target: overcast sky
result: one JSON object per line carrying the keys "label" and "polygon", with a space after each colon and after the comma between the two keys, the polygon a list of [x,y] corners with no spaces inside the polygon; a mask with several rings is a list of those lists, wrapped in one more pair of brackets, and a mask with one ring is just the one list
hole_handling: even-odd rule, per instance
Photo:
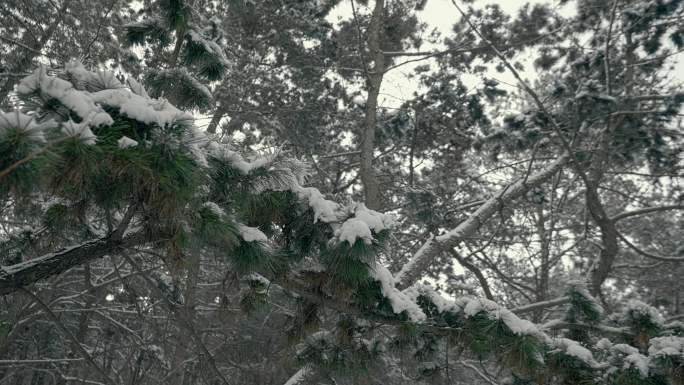
{"label": "overcast sky", "polygon": [[[406,99],[411,99],[411,94],[417,90],[416,81],[407,79],[407,75],[418,65],[424,64],[430,61],[425,61],[405,65],[389,72],[384,78],[381,93],[381,105],[387,107],[397,107]],[[428,0],[425,9],[417,13],[420,21],[427,23],[429,31],[436,27],[444,36],[449,36],[452,26],[458,18],[459,13],[450,0]],[[520,7],[527,3],[553,3],[563,16],[572,16],[576,11],[573,3],[560,7],[557,0],[478,0],[475,4],[476,8],[481,8],[488,4],[498,4],[507,14],[514,15]],[[334,21],[340,18],[352,18],[351,1],[344,1],[329,15],[329,20]],[[517,84],[514,78],[507,70],[504,74],[492,71],[488,76],[501,81],[501,88],[513,89],[508,84]],[[680,53],[673,58],[678,61],[675,72],[678,79],[684,81],[684,53]],[[536,75],[532,66],[528,64],[522,74],[526,80],[533,80]],[[464,77],[465,84],[471,87],[476,86],[481,79],[473,77]],[[443,47],[426,45],[420,50],[438,50]]]}

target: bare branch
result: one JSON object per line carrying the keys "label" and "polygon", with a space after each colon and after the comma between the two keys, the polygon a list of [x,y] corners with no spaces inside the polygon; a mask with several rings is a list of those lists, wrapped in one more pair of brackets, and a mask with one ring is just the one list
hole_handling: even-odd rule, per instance
{"label": "bare branch", "polygon": [[498,385],[498,383],[493,380],[487,375],[485,374],[479,369],[475,366],[465,361],[462,360],[458,362],[463,366],[470,369],[476,373],[479,376],[491,385]]}
{"label": "bare branch", "polygon": [[684,205],[678,205],[669,205],[653,207],[648,207],[640,209],[629,211],[624,212],[611,217],[611,220],[614,222],[627,218],[634,216],[637,216],[653,212],[673,210],[684,210]]}
{"label": "bare branch", "polygon": [[632,335],[628,329],[624,328],[620,328],[603,325],[586,324],[582,323],[576,323],[566,322],[558,320],[554,320],[549,322],[544,325],[542,325],[542,329],[547,330],[570,329],[575,329],[588,330],[599,331],[611,334],[616,334],[626,336]]}
{"label": "bare branch", "polygon": [[214,356],[203,341],[200,335],[199,335],[192,322],[187,316],[182,307],[170,300],[166,294],[160,289],[158,284],[128,255],[124,253],[124,257],[133,268],[140,273],[143,278],[153,289],[157,291],[162,299],[168,304],[170,308],[180,321],[181,326],[189,332],[192,338],[206,358],[215,373],[224,385],[229,385],[229,382],[218,367]]}
{"label": "bare branch", "polygon": [[468,258],[461,257],[459,253],[455,250],[451,250],[451,255],[465,268],[473,273],[476,277],[484,293],[486,298],[490,300],[494,300],[494,298],[487,280],[481,270],[476,266],[468,261]]}
{"label": "bare branch", "polygon": [[303,381],[306,377],[311,371],[310,366],[306,365],[301,368],[292,376],[286,381],[284,385],[296,385]]}
{"label": "bare branch", "polygon": [[42,55],[41,51],[35,49],[31,47],[16,40],[6,37],[0,35],[0,40],[1,40],[5,41],[13,45],[15,45],[33,53],[37,55]]}
{"label": "bare branch", "polygon": [[618,2],[618,0],[613,0],[613,4],[611,12],[607,35],[605,46],[604,61],[606,91],[609,96],[612,94],[611,85],[610,58],[610,46],[612,37],[612,33]]}
{"label": "bare branch", "polygon": [[338,157],[351,156],[358,155],[362,152],[360,151],[347,151],[349,152],[345,152],[327,155],[321,155],[321,158],[333,158]]}
{"label": "bare branch", "polygon": [[104,371],[95,361],[91,355],[85,350],[78,340],[65,326],[45,302],[44,302],[36,295],[23,287],[19,289],[39,305],[48,316],[52,319],[55,324],[72,343],[74,347],[79,353],[101,377],[107,385],[113,385],[115,384]]}
{"label": "bare branch", "polygon": [[684,262],[684,257],[678,257],[662,256],[650,253],[640,249],[626,238],[622,234],[618,233],[618,236],[627,246],[638,254],[648,258],[653,259],[660,261],[667,262],[676,262],[674,263]]}
{"label": "bare branch", "polygon": [[41,364],[43,363],[47,364],[58,363],[79,361],[83,361],[85,358],[56,358],[52,359],[30,359],[8,360],[0,360],[0,365],[7,365],[28,364]]}
{"label": "bare branch", "polygon": [[558,298],[526,305],[511,309],[512,313],[521,314],[532,312],[538,310],[547,308],[561,305],[566,304],[570,302],[570,297],[566,296]]}

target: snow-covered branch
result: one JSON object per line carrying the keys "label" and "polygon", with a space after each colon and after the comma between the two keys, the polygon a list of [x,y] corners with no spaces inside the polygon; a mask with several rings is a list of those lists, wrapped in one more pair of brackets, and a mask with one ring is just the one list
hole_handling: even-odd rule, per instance
{"label": "snow-covered branch", "polygon": [[511,309],[511,311],[517,314],[522,314],[532,312],[538,310],[556,306],[562,305],[570,302],[570,297],[566,296],[561,297],[545,301],[537,302],[515,308]]}
{"label": "snow-covered branch", "polygon": [[543,169],[506,187],[479,207],[470,217],[456,227],[445,234],[432,237],[417,251],[413,257],[402,269],[397,275],[398,287],[407,288],[420,279],[423,273],[443,250],[447,250],[456,246],[464,239],[474,234],[479,228],[484,223],[499,210],[514,200],[522,196],[531,189],[540,185],[557,173],[569,160],[570,156],[566,154],[560,157]]}
{"label": "snow-covered branch", "polygon": [[35,283],[41,280],[61,273],[69,269],[112,253],[121,248],[134,247],[148,242],[149,238],[144,233],[133,233],[120,239],[105,237],[93,240],[77,245],[69,247],[63,250],[48,254],[16,264],[0,267],[0,295],[9,294],[21,288]]}

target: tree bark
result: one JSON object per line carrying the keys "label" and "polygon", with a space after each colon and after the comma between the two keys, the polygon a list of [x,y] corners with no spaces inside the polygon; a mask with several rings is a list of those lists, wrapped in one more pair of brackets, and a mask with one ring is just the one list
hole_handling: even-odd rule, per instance
{"label": "tree bark", "polygon": [[369,51],[373,57],[373,67],[367,69],[367,77],[366,81],[368,93],[361,145],[360,177],[364,188],[365,205],[372,209],[380,209],[380,202],[379,184],[373,168],[373,162],[375,146],[375,136],[377,121],[377,112],[378,98],[385,70],[385,58],[381,48],[381,43],[384,14],[384,0],[376,0],[368,30],[367,42]]}
{"label": "tree bark", "polygon": [[[549,290],[550,268],[550,242],[551,234],[547,234],[546,227],[546,219],[542,205],[540,204],[536,207],[537,211],[536,224],[538,236],[540,237],[540,266],[539,266],[536,292],[536,302],[542,302],[548,298]],[[533,318],[534,322],[539,322],[541,320],[542,312],[535,312]]]}
{"label": "tree bark", "polygon": [[596,295],[600,294],[601,286],[612,270],[612,267],[619,250],[618,239],[618,234],[614,223],[607,215],[602,205],[595,186],[588,186],[585,194],[587,206],[592,217],[599,227],[601,232],[602,248],[597,259],[592,267],[590,281],[590,288],[592,295]]}
{"label": "tree bark", "polygon": [[465,258],[461,257],[458,252],[452,249],[452,256],[465,268],[474,274],[480,285],[484,293],[486,298],[493,301],[494,298],[486,278],[482,272],[478,267],[471,263]]}
{"label": "tree bark", "polygon": [[[601,231],[602,248],[597,259],[592,266],[590,280],[590,292],[596,296],[601,294],[601,286],[611,272],[619,250],[619,245],[618,241],[619,235],[615,225],[615,221],[608,216],[603,207],[598,192],[598,187],[605,172],[610,159],[611,143],[615,133],[615,129],[624,122],[624,115],[614,121],[608,116],[605,129],[602,133],[600,147],[590,166],[591,175],[586,187],[585,198],[588,210]],[[633,90],[633,67],[635,46],[631,40],[631,33],[628,28],[624,33],[625,42],[626,70],[623,81],[625,85],[624,93],[629,96]],[[634,101],[628,100],[623,108],[627,110],[632,109]],[[606,51],[607,56],[609,46],[607,42]],[[605,76],[611,76],[608,71]],[[610,79],[606,79],[609,85]],[[608,93],[610,97],[610,89]]]}
{"label": "tree bark", "polygon": [[216,129],[217,129],[219,124],[225,113],[222,107],[220,105],[216,110],[207,128],[206,132],[212,134],[216,133]]}
{"label": "tree bark", "polygon": [[[183,317],[176,317],[176,324],[179,330],[183,330],[185,321],[194,324],[196,316],[195,308],[197,304],[197,294],[196,290],[199,279],[201,264],[199,251],[195,256],[188,256],[188,261],[187,266],[182,267],[177,274],[182,274],[187,271],[187,279],[185,279],[184,296],[183,294],[184,301],[183,306],[178,308],[178,312],[183,312]],[[176,373],[170,380],[170,383],[174,385],[183,385],[188,383],[188,375],[191,373],[186,369],[182,367],[182,363],[190,352],[189,348],[192,344],[192,339],[190,335],[186,333],[180,333],[178,337],[178,342],[175,347],[173,360],[175,368],[179,368]],[[177,277],[178,282],[183,281],[182,277]]]}
{"label": "tree bark", "polygon": [[8,266],[0,266],[0,295],[5,295],[42,280],[61,273],[74,267],[116,252],[122,248],[132,247],[149,242],[147,235],[143,233],[134,233],[120,239],[116,237],[106,237],[90,241],[17,264]]}
{"label": "tree bark", "polygon": [[177,65],[181,50],[184,40],[185,31],[185,27],[176,29],[176,40],[173,52],[171,57],[169,61],[169,67],[174,69]]}

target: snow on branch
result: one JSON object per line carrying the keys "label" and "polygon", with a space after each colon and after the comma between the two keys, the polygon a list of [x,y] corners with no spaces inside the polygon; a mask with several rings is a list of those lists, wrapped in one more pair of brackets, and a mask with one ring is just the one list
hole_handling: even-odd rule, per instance
{"label": "snow on branch", "polygon": [[13,133],[24,136],[31,141],[42,144],[46,143],[44,131],[55,126],[54,121],[49,121],[41,123],[36,122],[34,117],[25,114],[15,109],[13,112],[4,113],[0,111],[0,139]]}
{"label": "snow on branch", "polygon": [[515,308],[511,309],[511,311],[517,314],[522,314],[532,312],[539,310],[561,305],[569,303],[572,299],[568,296],[564,296],[549,300],[537,302]]}
{"label": "snow on branch", "polygon": [[569,154],[565,154],[543,169],[504,188],[483,204],[471,215],[455,228],[442,235],[429,238],[405,265],[397,275],[398,285],[402,288],[409,287],[420,278],[425,271],[443,250],[455,247],[464,239],[474,234],[479,228],[484,223],[502,207],[508,204],[513,200],[522,196],[531,189],[540,185],[558,172],[570,159]]}
{"label": "snow on branch", "polygon": [[34,73],[21,80],[17,87],[17,92],[21,95],[29,95],[35,93],[39,93],[44,99],[55,99],[78,115],[83,120],[89,121],[93,126],[104,125],[112,125],[113,119],[103,109],[95,104],[95,100],[86,92],[75,89],[72,83],[63,79],[47,75],[45,67],[41,66],[34,71]]}
{"label": "snow on branch", "polygon": [[303,367],[299,369],[296,373],[285,382],[284,385],[296,385],[301,383],[306,377],[306,376],[310,374],[311,370],[309,366],[303,366]]}
{"label": "snow on branch", "polygon": [[110,237],[106,237],[93,240],[16,264],[2,267],[0,271],[0,295],[8,294],[46,278],[59,274],[69,269],[93,260],[115,252],[121,248],[131,247],[143,244],[148,241],[148,237],[142,233],[133,233],[120,240]]}

